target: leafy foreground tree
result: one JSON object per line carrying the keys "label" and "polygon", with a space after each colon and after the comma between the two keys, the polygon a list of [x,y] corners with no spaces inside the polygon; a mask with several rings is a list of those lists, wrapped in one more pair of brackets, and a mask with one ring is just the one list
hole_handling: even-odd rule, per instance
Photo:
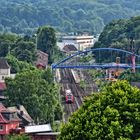
{"label": "leafy foreground tree", "polygon": [[15,79],[7,78],[6,81],[7,89],[5,95],[7,96],[7,100],[6,101],[8,106],[14,106],[12,105],[22,104],[27,110],[36,123],[53,123],[55,117],[57,120],[61,118],[56,118],[58,112],[58,115],[61,111],[60,107],[61,107],[59,100],[59,87],[55,84],[53,83],[52,76],[49,69],[46,71],[35,69],[33,70],[25,70],[21,72],[16,75]]}
{"label": "leafy foreground tree", "polygon": [[84,103],[78,111],[74,113],[73,114],[70,118],[68,123],[63,125],[61,130],[61,134],[59,138],[59,140],[131,140],[131,139],[135,140],[140,138],[140,91],[137,87],[133,87],[126,81],[119,81],[115,83],[111,83],[102,90],[101,93],[97,93],[92,95],[91,96],[86,98]]}
{"label": "leafy foreground tree", "polygon": [[28,136],[23,134],[21,135],[11,135],[7,137],[7,140],[30,140],[32,139]]}

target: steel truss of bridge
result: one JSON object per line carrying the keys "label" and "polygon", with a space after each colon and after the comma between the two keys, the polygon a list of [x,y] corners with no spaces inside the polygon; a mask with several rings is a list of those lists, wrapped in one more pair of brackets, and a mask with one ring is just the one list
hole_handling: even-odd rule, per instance
{"label": "steel truss of bridge", "polygon": [[96,63],[92,63],[92,64],[87,62],[85,63],[68,63],[66,62],[76,56],[88,53],[88,52],[103,51],[107,50],[110,51],[115,51],[125,53],[130,55],[133,56],[140,58],[140,55],[138,55],[128,51],[114,48],[93,48],[95,49],[91,49],[83,51],[79,51],[72,55],[67,57],[68,58],[66,58],[55,64],[53,64],[51,65],[52,69],[63,68],[61,69],[66,68],[72,68],[72,69],[76,68],[81,69],[79,68],[86,69],[100,68],[104,69],[113,68],[126,68],[124,69],[132,68],[132,69],[134,68],[139,69],[140,67],[140,63],[139,65],[135,64],[115,64],[115,65],[112,63],[100,63],[102,64]]}

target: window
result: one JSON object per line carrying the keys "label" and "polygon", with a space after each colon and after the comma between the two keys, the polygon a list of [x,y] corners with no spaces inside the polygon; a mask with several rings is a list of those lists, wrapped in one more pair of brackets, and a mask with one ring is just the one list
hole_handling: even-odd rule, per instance
{"label": "window", "polygon": [[0,131],[3,130],[3,125],[0,125]]}

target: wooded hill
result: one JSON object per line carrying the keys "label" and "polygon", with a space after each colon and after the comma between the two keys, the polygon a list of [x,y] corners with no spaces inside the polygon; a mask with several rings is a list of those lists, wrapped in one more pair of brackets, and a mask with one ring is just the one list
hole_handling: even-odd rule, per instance
{"label": "wooded hill", "polygon": [[94,47],[105,47],[118,48],[123,49],[129,51],[131,51],[131,42],[133,38],[133,45],[135,48],[135,52],[136,54],[140,54],[140,47],[139,49],[140,43],[140,16],[136,16],[138,17],[133,17],[127,20],[121,19],[123,20],[118,20],[110,22],[108,25],[106,25],[104,29],[99,38],[99,40],[95,45]]}
{"label": "wooded hill", "polygon": [[23,33],[28,34],[32,34],[34,30],[34,29],[38,28],[38,26],[46,25],[50,25],[54,27],[59,31],[64,32],[88,32],[96,34],[101,32],[104,26],[105,25],[114,19],[127,18],[137,15],[140,15],[140,1],[138,0],[87,0],[51,0],[5,0],[0,0],[0,6],[1,4],[0,13],[0,31],[3,32],[9,32],[9,31],[20,34]]}

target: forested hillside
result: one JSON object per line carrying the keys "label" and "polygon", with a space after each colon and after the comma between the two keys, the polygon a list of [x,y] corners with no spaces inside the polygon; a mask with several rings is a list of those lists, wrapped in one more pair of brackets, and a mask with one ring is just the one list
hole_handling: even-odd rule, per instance
{"label": "forested hillside", "polygon": [[104,26],[105,25],[114,19],[124,18],[128,18],[136,15],[140,15],[140,1],[138,0],[83,0],[0,0],[0,6],[1,4],[0,13],[0,31],[3,32],[7,32],[9,31],[14,32],[19,34],[23,33],[27,34],[31,34],[38,26],[46,25],[50,25],[54,27],[59,31],[64,32],[82,32],[84,31],[97,34],[101,32]]}
{"label": "forested hillside", "polygon": [[106,47],[119,48],[127,50],[129,50],[130,45],[132,38],[134,41],[134,45],[136,53],[140,54],[139,45],[140,47],[140,16],[136,16],[138,17],[133,17],[127,20],[122,19],[120,20],[113,21],[111,22],[107,25],[105,27],[99,38],[98,42],[95,45],[95,47]]}
{"label": "forested hillside", "polygon": [[[125,19],[124,21],[124,19],[113,21],[106,25],[103,31],[100,36],[98,41],[94,46],[94,47],[99,48],[107,48],[107,47],[123,49],[123,50],[132,51],[132,47],[134,47],[134,49],[135,53],[140,55],[140,16],[136,16],[138,17],[133,17],[127,20]],[[107,54],[103,54],[102,56],[102,60],[105,60],[105,58],[108,58]]]}

